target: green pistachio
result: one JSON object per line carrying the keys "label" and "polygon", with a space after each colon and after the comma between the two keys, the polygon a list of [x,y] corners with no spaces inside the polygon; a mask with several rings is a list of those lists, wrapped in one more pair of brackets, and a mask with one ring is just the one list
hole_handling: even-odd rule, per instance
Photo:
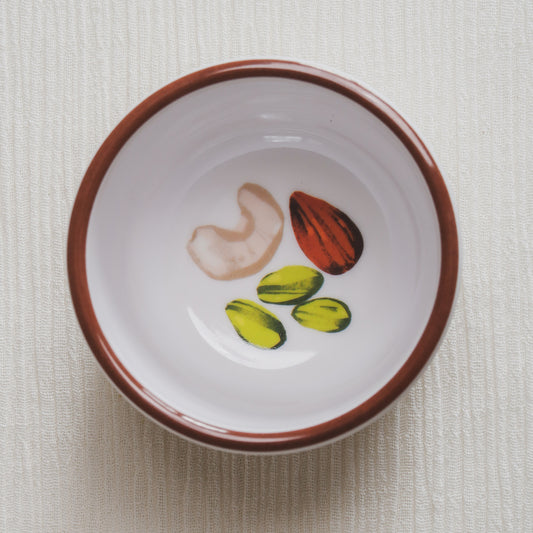
{"label": "green pistachio", "polygon": [[324,281],[323,275],[315,269],[304,266],[287,266],[269,274],[262,278],[257,288],[257,293],[260,300],[267,303],[277,304],[292,305],[302,303],[315,294],[321,287]]}
{"label": "green pistachio", "polygon": [[325,332],[338,332],[343,330],[350,324],[351,318],[351,313],[347,305],[341,301],[331,298],[317,298],[296,306],[291,313],[294,319],[298,321],[303,326]]}
{"label": "green pistachio", "polygon": [[225,306],[226,313],[233,326],[240,337],[247,342],[257,347],[267,349],[274,349],[280,347],[286,340],[286,334],[284,326],[276,316],[266,309],[252,301],[243,299],[238,299],[232,301]]}

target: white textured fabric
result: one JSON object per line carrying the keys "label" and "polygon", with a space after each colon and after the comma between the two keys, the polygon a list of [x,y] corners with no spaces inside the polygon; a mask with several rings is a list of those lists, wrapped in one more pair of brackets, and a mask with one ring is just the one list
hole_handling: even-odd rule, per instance
{"label": "white textured fabric", "polygon": [[[3,0],[0,5],[0,528],[4,532],[230,532],[533,531],[533,288],[532,67],[533,3],[529,0],[260,1],[36,0]],[[65,243],[71,205],[87,164],[110,130],[134,105],[167,82],[205,65],[248,56],[274,56],[321,63],[370,85],[403,113],[428,143],[442,169],[454,198],[463,241],[463,281],[451,327],[434,361],[416,385],[386,416],[355,436],[315,451],[279,457],[246,457],[207,450],[176,437],[144,418],[115,392],[93,360],[73,314],[66,281]]]}

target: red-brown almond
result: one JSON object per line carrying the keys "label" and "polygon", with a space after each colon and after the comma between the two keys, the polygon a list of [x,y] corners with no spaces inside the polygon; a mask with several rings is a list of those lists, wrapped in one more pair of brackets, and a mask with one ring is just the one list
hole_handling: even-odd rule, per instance
{"label": "red-brown almond", "polygon": [[337,275],[345,273],[357,263],[363,251],[363,239],[361,233],[355,224],[345,213],[323,200],[309,195],[300,191],[295,191],[290,198],[290,211],[292,227],[297,241],[304,254],[320,269],[330,274]]}

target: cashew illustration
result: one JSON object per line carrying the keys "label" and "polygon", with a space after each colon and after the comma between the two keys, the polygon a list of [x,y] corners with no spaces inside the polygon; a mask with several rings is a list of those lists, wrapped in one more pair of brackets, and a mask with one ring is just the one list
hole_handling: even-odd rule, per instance
{"label": "cashew illustration", "polygon": [[231,280],[246,277],[258,272],[271,260],[281,241],[284,219],[282,210],[269,192],[257,184],[246,183],[239,190],[237,194],[237,201],[241,211],[241,217],[234,230],[223,229],[213,225],[202,226],[195,229],[191,238],[187,245],[187,250],[194,261],[209,277],[219,280]]}

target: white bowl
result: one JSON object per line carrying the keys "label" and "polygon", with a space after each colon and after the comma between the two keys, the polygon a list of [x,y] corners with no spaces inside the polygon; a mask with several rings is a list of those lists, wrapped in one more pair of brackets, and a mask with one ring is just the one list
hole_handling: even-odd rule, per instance
{"label": "white bowl", "polygon": [[[73,211],[68,246],[69,275],[75,309],[90,346],[109,377],[134,404],[164,426],[194,440],[225,449],[260,452],[289,451],[323,443],[363,426],[390,405],[412,382],[430,358],[445,327],[452,306],[458,271],[457,233],[452,207],[442,177],[426,148],[406,122],[384,102],[355,83],[311,67],[280,61],[248,61],[217,66],[188,76],[163,88],[134,109],[107,138],[84,177]],[[291,226],[290,195],[300,190],[339,209],[358,226],[365,244],[357,264],[341,275],[322,274],[324,282],[316,296],[342,300],[351,310],[351,322],[344,330],[330,334],[303,326],[290,315],[295,306],[262,304],[255,291],[263,276],[288,265],[301,265],[320,270],[300,247]],[[246,277],[228,280],[215,279],[194,261],[187,247],[196,228],[207,224],[230,229],[237,226],[241,212],[237,199],[238,190],[246,183],[256,184],[268,191],[282,210],[284,223],[277,233],[281,240],[269,262],[255,265]],[[252,300],[275,314],[284,326],[287,340],[277,349],[262,349],[239,337],[224,308],[234,299]]]}

